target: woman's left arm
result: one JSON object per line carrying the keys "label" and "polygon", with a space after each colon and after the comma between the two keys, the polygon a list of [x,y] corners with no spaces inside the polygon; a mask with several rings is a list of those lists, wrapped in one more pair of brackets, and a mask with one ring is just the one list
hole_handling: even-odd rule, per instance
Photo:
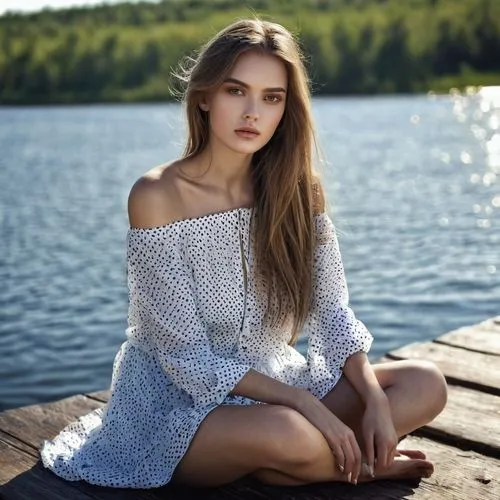
{"label": "woman's left arm", "polygon": [[322,213],[315,218],[316,244],[313,271],[313,282],[314,290],[309,321],[309,333],[307,357],[310,373],[309,390],[320,399],[325,396],[344,374],[364,401],[366,406],[362,422],[364,439],[366,443],[364,451],[367,457],[369,466],[374,467],[377,455],[377,469],[391,464],[397,441],[388,400],[378,381],[366,355],[370,348],[373,338],[362,322],[358,320],[349,305],[349,296],[342,259],[335,228],[327,213]]}
{"label": "woman's left arm", "polygon": [[368,466],[373,475],[375,465],[375,454],[377,461],[377,469],[387,468],[391,465],[395,455],[398,442],[398,437],[394,426],[388,399],[377,378],[365,352],[358,352],[347,359],[343,368],[343,372],[345,376],[357,392],[365,405],[365,410],[362,420],[362,429]]}

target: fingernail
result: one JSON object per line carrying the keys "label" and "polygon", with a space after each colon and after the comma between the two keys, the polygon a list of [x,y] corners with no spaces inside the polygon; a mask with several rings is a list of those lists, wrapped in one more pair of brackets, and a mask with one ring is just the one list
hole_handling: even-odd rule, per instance
{"label": "fingernail", "polygon": [[358,481],[358,478],[356,477],[353,482],[354,485],[357,485]]}
{"label": "fingernail", "polygon": [[373,466],[370,465],[369,468],[369,472],[372,478],[375,477],[374,473]]}
{"label": "fingernail", "polygon": [[344,472],[344,467],[340,464],[338,464],[338,467],[341,472]]}
{"label": "fingernail", "polygon": [[349,482],[353,482],[351,481],[352,473],[349,473],[347,477],[348,481]]}

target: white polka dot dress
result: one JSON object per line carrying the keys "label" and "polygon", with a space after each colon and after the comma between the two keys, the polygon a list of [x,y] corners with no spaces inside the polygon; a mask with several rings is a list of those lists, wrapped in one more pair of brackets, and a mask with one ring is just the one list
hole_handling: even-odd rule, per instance
{"label": "white polka dot dress", "polygon": [[310,313],[303,333],[309,337],[306,358],[288,343],[291,334],[290,327],[270,328],[264,325],[265,300],[257,294],[252,268],[253,262],[251,222],[254,215],[253,208],[239,208],[149,229],[130,228],[127,235],[129,310],[126,338],[114,359],[109,402],[102,408],[95,410],[70,424],[51,440],[44,441],[40,450],[43,465],[59,476],[71,481],[84,480],[92,484],[114,487],[149,488],[162,486],[170,481],[173,471],[185,453],[198,427],[209,412],[220,405],[245,405],[259,402],[229,393],[250,368],[291,385],[306,388],[321,399],[339,380],[345,360],[356,352],[369,350],[373,337],[348,307],[348,295],[340,253],[333,224],[326,213],[315,216],[317,243],[314,259],[313,294]]}

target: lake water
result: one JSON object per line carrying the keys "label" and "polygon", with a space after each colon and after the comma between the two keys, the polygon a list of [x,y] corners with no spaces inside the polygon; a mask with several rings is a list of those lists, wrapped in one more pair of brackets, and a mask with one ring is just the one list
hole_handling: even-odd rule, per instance
{"label": "lake water", "polygon": [[[173,104],[19,108],[0,108],[0,410],[58,399],[75,394],[109,387],[113,358],[125,337],[127,302],[125,267],[125,238],[128,225],[126,204],[130,187],[144,171],[178,156],[182,148],[183,125],[180,106]],[[340,233],[340,240],[353,309],[375,337],[370,359],[408,343],[426,341],[455,328],[481,321],[500,312],[500,102],[482,95],[429,97],[419,96],[315,99],[313,103],[322,150],[329,163],[321,168],[332,216]],[[298,348],[305,352],[304,338]]]}

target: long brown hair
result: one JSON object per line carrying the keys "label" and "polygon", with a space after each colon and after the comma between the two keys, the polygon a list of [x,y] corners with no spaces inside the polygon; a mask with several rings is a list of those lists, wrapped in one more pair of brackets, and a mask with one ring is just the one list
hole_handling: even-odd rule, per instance
{"label": "long brown hair", "polygon": [[293,319],[290,345],[296,342],[309,312],[312,289],[312,262],[315,242],[314,227],[314,215],[323,210],[324,198],[318,175],[313,168],[313,151],[316,143],[310,104],[309,82],[302,53],[293,35],[281,25],[258,19],[245,19],[233,23],[221,31],[202,47],[197,58],[190,58],[176,75],[185,84],[184,101],[188,124],[188,136],[183,157],[192,157],[199,154],[207,147],[209,140],[208,114],[202,111],[199,105],[204,96],[220,86],[233,67],[239,55],[250,50],[258,50],[278,57],[286,66],[288,85],[284,115],[274,134],[267,144],[253,155],[251,164],[255,214],[253,222],[255,259],[257,263],[258,285],[268,298],[266,318],[273,326],[284,325]]}

